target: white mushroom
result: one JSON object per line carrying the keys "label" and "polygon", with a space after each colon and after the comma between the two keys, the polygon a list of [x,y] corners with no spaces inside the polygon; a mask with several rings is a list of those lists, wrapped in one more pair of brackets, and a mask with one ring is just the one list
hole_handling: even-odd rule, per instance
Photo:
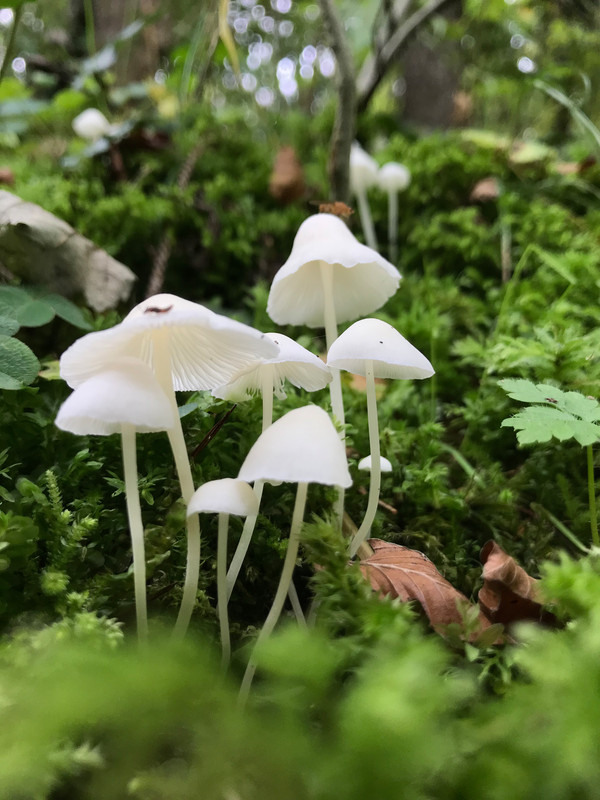
{"label": "white mushroom", "polygon": [[75,117],[72,122],[72,126],[75,133],[82,138],[94,142],[104,136],[112,134],[113,127],[108,121],[102,112],[95,108],[88,108]]}
{"label": "white mushroom", "polygon": [[388,194],[388,236],[390,251],[390,260],[395,263],[397,259],[398,213],[398,193],[405,190],[410,184],[411,180],[411,176],[410,172],[403,164],[395,162],[388,162],[381,167],[378,174],[378,184],[380,188]]}
{"label": "white mushroom", "polygon": [[[249,482],[260,480],[271,480],[297,483],[298,485],[286,555],[279,583],[273,603],[257,641],[256,646],[269,636],[279,619],[290,584],[296,560],[308,486],[312,482],[348,488],[352,483],[346,460],[345,449],[328,414],[317,406],[309,405],[289,412],[266,429],[252,447],[241,467],[238,477]],[[256,668],[256,661],[252,656],[246,670],[239,695],[243,700],[247,696]]]}
{"label": "white mushroom", "polygon": [[379,436],[374,378],[419,379],[430,377],[435,373],[427,358],[390,325],[378,319],[364,319],[353,324],[338,338],[329,351],[328,364],[366,377],[367,409],[372,466],[368,504],[364,519],[350,546],[350,556],[354,555],[360,545],[368,536],[377,508],[381,481]]}
{"label": "white mushroom", "polygon": [[141,361],[131,358],[116,359],[110,369],[93,376],[77,388],[61,406],[56,419],[56,425],[63,430],[82,435],[87,434],[108,435],[117,432],[121,434],[123,457],[126,501],[132,545],[135,598],[138,636],[142,640],[146,640],[148,629],[146,602],[146,590],[144,536],[138,488],[135,437],[136,431],[143,432],[169,430],[175,426],[174,410],[149,367]]}
{"label": "white mushroom", "polygon": [[[276,355],[277,347],[261,333],[247,326],[214,313],[200,305],[170,294],[158,294],[135,306],[121,323],[107,330],[87,334],[75,342],[61,357],[61,375],[73,388],[110,365],[115,358],[124,355],[138,357],[149,364],[170,401],[177,421],[169,436],[184,500],[187,504],[195,491],[174,392],[178,390],[209,390],[227,381],[237,371],[258,358]],[[186,571],[182,600],[175,628],[176,635],[182,636],[187,628],[196,600],[200,560],[200,533],[198,516],[191,516],[187,522],[188,545]]]}
{"label": "white mushroom", "polygon": [[[271,358],[264,358],[247,367],[234,375],[230,382],[212,391],[213,396],[237,402],[245,400],[259,391],[262,395],[263,412],[262,417],[262,427],[263,431],[272,424],[273,402],[273,392],[280,399],[285,399],[284,382],[287,378],[293,385],[308,391],[314,391],[324,388],[332,379],[331,371],[320,359],[289,337],[279,333],[264,334],[279,348],[278,354]],[[228,597],[230,597],[249,546],[257,520],[257,513],[246,518],[241,536],[229,568],[227,577]],[[261,500],[264,483],[256,480],[254,490],[259,506]]]}
{"label": "white mushroom", "polygon": [[356,141],[351,147],[349,168],[350,174],[350,190],[357,197],[362,228],[367,243],[372,249],[377,249],[377,242],[367,197],[367,189],[377,183],[378,166],[375,161]]}
{"label": "white mushroom", "polygon": [[[372,470],[372,459],[371,454],[359,461],[357,466],[359,470],[371,472]],[[381,472],[392,472],[392,467],[391,462],[386,458],[380,455],[379,463]]]}
{"label": "white mushroom", "polygon": [[244,481],[228,478],[206,482],[193,494],[187,509],[187,514],[218,513],[217,576],[217,599],[222,648],[222,662],[224,667],[229,663],[231,650],[227,606],[227,544],[229,515],[247,516],[256,516],[258,512],[258,501],[251,487]]}

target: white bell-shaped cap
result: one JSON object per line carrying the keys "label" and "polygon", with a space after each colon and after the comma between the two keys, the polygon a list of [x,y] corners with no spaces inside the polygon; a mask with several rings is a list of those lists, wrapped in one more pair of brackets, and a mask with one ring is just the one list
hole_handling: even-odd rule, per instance
{"label": "white bell-shaped cap", "polygon": [[377,182],[378,172],[378,166],[376,162],[356,141],[351,147],[349,167],[350,185],[351,193],[356,194],[365,190]]}
{"label": "white bell-shaped cap", "polygon": [[212,395],[219,398],[236,402],[244,401],[262,390],[264,370],[269,370],[274,392],[279,399],[286,399],[283,384],[286,379],[295,386],[312,392],[323,388],[332,380],[332,373],[322,360],[289,337],[279,333],[267,333],[264,335],[278,346],[280,352],[275,357],[261,360],[236,373],[228,383],[213,390]]}
{"label": "white bell-shaped cap", "polygon": [[88,434],[105,435],[120,432],[123,424],[133,425],[138,432],[147,432],[169,430],[175,426],[174,410],[150,368],[138,359],[122,358],[116,360],[111,367],[93,376],[78,387],[61,406],[55,421],[56,425],[63,430],[82,435]]}
{"label": "white bell-shaped cap", "polygon": [[[368,471],[370,472],[372,469],[372,459],[371,455],[370,455],[360,460],[357,466],[359,470]],[[388,472],[392,472],[392,467],[391,462],[386,458],[380,455],[380,473]]]}
{"label": "white bell-shaped cap", "polygon": [[258,498],[251,487],[247,482],[237,479],[225,478],[204,483],[192,496],[187,508],[187,516],[196,513],[209,513],[230,514],[238,516],[249,516],[258,514],[259,506]]}
{"label": "white bell-shaped cap", "polygon": [[377,178],[377,183],[382,190],[388,192],[399,192],[404,190],[410,185],[411,179],[411,174],[407,167],[400,163],[396,162],[388,162],[382,166],[379,170]]}
{"label": "white bell-shaped cap", "polygon": [[95,108],[88,108],[75,117],[72,122],[72,126],[75,133],[82,138],[91,141],[95,141],[104,136],[109,135],[112,131],[112,126],[101,111]]}
{"label": "white bell-shaped cap", "polygon": [[340,218],[330,214],[317,214],[306,219],[298,229],[289,258],[275,275],[270,291],[267,308],[268,315],[278,324],[304,324],[310,327],[323,327],[325,314],[323,287],[320,267],[322,263],[332,272],[333,298],[337,322],[348,321],[372,312],[382,306],[397,290],[401,277],[397,269],[374,250],[360,243]]}
{"label": "white bell-shaped cap", "polygon": [[250,327],[213,312],[203,306],[170,294],[160,294],[149,298],[136,306],[121,323],[107,330],[90,333],[77,340],[60,358],[61,375],[68,384],[75,387],[112,363],[116,357],[131,356],[141,359],[155,369],[155,354],[160,349],[164,349],[170,362],[174,390],[209,390],[227,382],[233,374],[258,358],[276,356],[278,347],[260,332]]}
{"label": "white bell-shaped cap", "polygon": [[349,487],[352,482],[347,464],[345,448],[328,414],[318,406],[308,405],[291,411],[279,419],[262,433],[250,450],[237,477],[248,482],[260,480],[300,483],[316,483]]}
{"label": "white bell-shaped cap", "polygon": [[358,321],[349,327],[332,345],[329,351],[327,362],[329,366],[365,376],[366,372],[366,361],[373,361],[374,377],[381,378],[410,379],[422,379],[430,377],[435,373],[430,361],[394,328],[387,323],[377,319],[368,318]]}

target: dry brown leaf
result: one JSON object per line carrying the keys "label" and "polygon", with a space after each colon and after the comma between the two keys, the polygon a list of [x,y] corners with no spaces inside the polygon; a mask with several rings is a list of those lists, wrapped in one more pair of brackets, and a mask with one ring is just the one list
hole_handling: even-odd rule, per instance
{"label": "dry brown leaf", "polygon": [[325,203],[319,203],[319,213],[327,213],[345,219],[347,219],[354,214],[354,209],[339,200],[331,203],[323,202]]}
{"label": "dry brown leaf", "polygon": [[483,585],[479,592],[478,601],[483,612],[494,623],[510,624],[517,621],[532,620],[551,625],[556,623],[555,616],[543,609],[539,589],[539,581],[533,578],[493,541],[488,541],[481,550],[480,556],[483,566]]}
{"label": "dry brown leaf", "polygon": [[[375,552],[372,556],[360,562],[361,571],[374,590],[386,595],[396,597],[405,602],[415,600],[419,602],[432,625],[436,629],[455,623],[461,624],[464,618],[459,606],[467,607],[471,605],[466,597],[443,578],[433,563],[422,553],[402,546],[371,538],[369,543]],[[489,627],[489,621],[480,614],[479,618],[481,629]]]}
{"label": "dry brown leaf", "polygon": [[287,204],[302,197],[305,192],[305,184],[303,170],[293,147],[286,146],[280,149],[277,154],[269,181],[269,191],[272,197],[281,203]]}
{"label": "dry brown leaf", "polygon": [[474,186],[470,194],[470,202],[486,202],[497,199],[500,195],[500,185],[498,179],[492,176],[490,176],[478,181]]}

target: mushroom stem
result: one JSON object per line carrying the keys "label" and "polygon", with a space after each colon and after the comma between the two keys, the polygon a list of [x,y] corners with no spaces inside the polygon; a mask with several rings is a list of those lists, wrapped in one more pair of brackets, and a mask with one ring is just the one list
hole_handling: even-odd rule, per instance
{"label": "mushroom stem", "polygon": [[397,244],[398,222],[398,191],[388,191],[388,231],[389,249],[390,261],[395,264],[397,259]]}
{"label": "mushroom stem", "polygon": [[231,652],[230,635],[228,617],[227,588],[227,542],[228,536],[229,514],[221,513],[218,516],[217,570],[217,591],[218,611],[222,648],[222,667],[226,669],[230,660]]}
{"label": "mushroom stem", "polygon": [[[258,515],[254,515],[246,517],[240,538],[227,573],[227,601],[229,600],[251,541],[256,524]],[[273,409],[273,370],[268,365],[264,365],[261,371],[262,419],[262,429],[263,433],[272,423]],[[254,491],[259,507],[262,497],[264,481],[256,481],[254,485]]]}
{"label": "mushroom stem", "polygon": [[128,424],[123,424],[121,429],[126,501],[132,548],[137,631],[139,642],[146,641],[148,637],[148,629],[146,595],[146,573],[144,539],[144,535],[138,487],[135,426]]}
{"label": "mushroom stem", "polygon": [[244,705],[247,699],[252,681],[257,667],[255,656],[256,651],[272,632],[280,617],[291,582],[299,547],[300,533],[304,516],[307,495],[308,483],[298,483],[287,550],[280,579],[274,600],[264,625],[256,641],[254,650],[247,666],[242,682],[238,699],[240,704]]}
{"label": "mushroom stem", "polygon": [[[336,315],[333,294],[333,274],[331,266],[321,260],[320,268],[324,305],[324,317],[327,352],[338,336]],[[340,370],[332,367],[331,371],[333,376],[330,386],[330,397],[333,414],[343,428],[345,420]],[[334,508],[334,512],[341,526],[344,510],[344,491],[343,487],[338,487],[338,494]],[[340,438],[346,438],[343,431]]]}
{"label": "mushroom stem", "polygon": [[[175,463],[184,503],[188,505],[194,492],[193,479],[173,385],[170,355],[166,338],[157,336],[155,341],[153,366],[156,376],[172,407],[176,423],[174,427],[167,432]],[[173,634],[177,638],[182,638],[187,630],[196,602],[200,565],[200,527],[198,514],[193,514],[186,518],[187,544],[186,571],[180,607]]]}
{"label": "mushroom stem", "polygon": [[262,433],[272,424],[273,412],[273,365],[264,364],[261,371],[262,416]]}
{"label": "mushroom stem", "polygon": [[380,447],[373,361],[368,359],[365,364],[367,407],[371,462],[370,482],[368,503],[364,518],[357,532],[351,541],[349,555],[353,557],[362,543],[368,537],[377,509],[380,494],[381,476]]}
{"label": "mushroom stem", "polygon": [[378,250],[378,247],[366,191],[363,187],[362,189],[356,191],[356,197],[358,201],[359,214],[364,235],[368,246],[374,250]]}

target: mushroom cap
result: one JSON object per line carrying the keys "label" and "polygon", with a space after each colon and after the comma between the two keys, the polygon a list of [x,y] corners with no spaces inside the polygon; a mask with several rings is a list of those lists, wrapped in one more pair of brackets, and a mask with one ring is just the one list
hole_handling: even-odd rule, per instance
{"label": "mushroom cap", "polygon": [[365,190],[377,182],[378,172],[378,166],[376,161],[356,142],[351,145],[349,168],[351,193],[356,194]]}
{"label": "mushroom cap", "polygon": [[166,344],[169,350],[174,390],[209,390],[228,381],[234,373],[258,358],[276,356],[277,346],[257,330],[211,311],[203,306],[169,294],[159,294],[147,299],[133,308],[121,323],[107,330],[90,333],[77,340],[62,356],[60,362],[61,376],[74,388],[112,363],[116,357],[129,356],[138,358],[153,366],[155,346]]}
{"label": "mushroom cap", "polygon": [[378,319],[368,318],[356,322],[340,335],[330,348],[327,362],[329,366],[365,376],[366,372],[366,360],[373,361],[374,376],[378,378],[421,379],[431,377],[435,372],[428,359],[389,324]]}
{"label": "mushroom cap", "polygon": [[139,433],[172,429],[175,425],[174,412],[172,406],[150,368],[138,358],[120,358],[111,367],[93,376],[77,387],[62,405],[54,422],[60,429],[81,435],[88,434],[107,435],[120,432],[123,424],[133,425]]}
{"label": "mushroom cap", "polygon": [[279,399],[285,399],[283,384],[286,379],[295,386],[312,392],[323,388],[332,380],[332,373],[323,361],[289,337],[279,333],[264,334],[280,348],[277,356],[251,364],[234,375],[228,383],[213,390],[212,395],[219,398],[238,402],[246,400],[258,392],[262,391],[262,374],[265,369],[272,369],[273,390]]}
{"label": "mushroom cap", "polygon": [[403,191],[410,185],[411,179],[411,174],[407,167],[400,163],[396,162],[388,162],[379,169],[377,180],[379,186],[383,191],[392,192]]}
{"label": "mushroom cap", "polygon": [[[360,460],[357,466],[359,470],[368,471],[370,472],[372,469],[372,459],[371,455],[370,455]],[[386,458],[380,455],[380,472],[392,472],[392,467],[391,462]]]}
{"label": "mushroom cap", "polygon": [[231,514],[239,516],[249,516],[258,514],[259,504],[257,497],[247,482],[237,479],[225,478],[205,483],[193,494],[187,508],[187,516],[196,513],[216,513]]}
{"label": "mushroom cap", "polygon": [[304,324],[310,327],[322,327],[324,323],[324,301],[320,265],[324,264],[333,272],[333,297],[337,321],[343,322],[371,313],[385,303],[397,290],[401,277],[397,269],[374,250],[360,243],[340,218],[330,214],[318,214],[307,218],[298,229],[290,255],[273,279],[267,306],[268,315],[278,324]]}
{"label": "mushroom cap", "polygon": [[91,141],[95,141],[105,135],[109,134],[112,130],[112,126],[101,111],[95,108],[88,108],[75,117],[72,122],[72,126],[75,133],[82,138]]}
{"label": "mushroom cap", "polygon": [[250,482],[259,480],[301,483],[316,483],[349,487],[352,482],[347,464],[345,448],[328,414],[318,406],[308,405],[289,412],[275,422],[261,434],[249,452],[240,470],[238,478]]}

